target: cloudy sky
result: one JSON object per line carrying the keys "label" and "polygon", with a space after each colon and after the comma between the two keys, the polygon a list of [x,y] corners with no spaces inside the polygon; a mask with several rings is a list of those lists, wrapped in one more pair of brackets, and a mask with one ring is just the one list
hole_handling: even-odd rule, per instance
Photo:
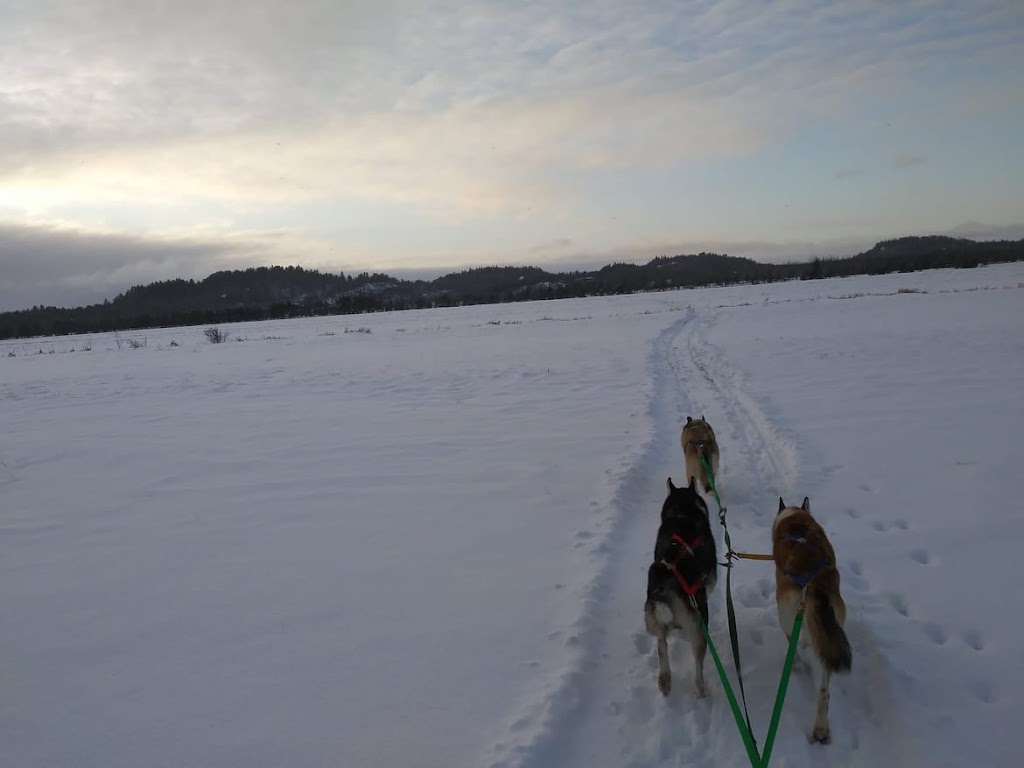
{"label": "cloudy sky", "polygon": [[1024,4],[1014,0],[945,2],[810,2],[565,0],[561,1],[320,0],[0,0],[0,309],[97,301],[137,283],[179,276],[201,277],[218,268],[277,263],[346,271],[381,270],[437,274],[445,268],[495,263],[592,264],[709,249],[766,259],[854,252],[885,236],[948,232],[976,236],[1024,237]]}

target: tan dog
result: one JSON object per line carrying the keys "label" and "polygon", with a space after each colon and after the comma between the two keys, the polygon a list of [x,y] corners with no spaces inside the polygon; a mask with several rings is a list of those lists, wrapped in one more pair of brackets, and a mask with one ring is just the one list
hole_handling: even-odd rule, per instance
{"label": "tan dog", "polygon": [[688,483],[691,477],[697,478],[700,482],[705,493],[710,490],[711,484],[700,462],[700,457],[703,456],[714,476],[716,484],[719,470],[719,450],[714,431],[704,418],[694,419],[688,416],[686,424],[683,428],[681,436],[681,442],[684,454],[686,478]]}
{"label": "tan dog", "polygon": [[810,514],[808,497],[800,507],[787,507],[780,497],[779,510],[772,527],[773,556],[776,568],[776,591],[779,623],[789,639],[805,588],[805,627],[810,646],[823,669],[817,699],[816,716],[810,738],[814,742],[827,743],[831,740],[828,716],[830,678],[833,673],[850,671],[852,654],[848,639],[843,629],[846,613],[845,603],[840,593],[840,578],[836,565],[834,550],[821,526]]}

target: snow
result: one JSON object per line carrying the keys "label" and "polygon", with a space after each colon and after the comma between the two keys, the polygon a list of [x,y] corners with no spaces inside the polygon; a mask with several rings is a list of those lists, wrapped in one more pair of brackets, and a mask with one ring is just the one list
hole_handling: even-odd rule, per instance
{"label": "snow", "polygon": [[[808,675],[794,675],[771,765],[1017,765],[1024,737],[1017,723],[1024,700],[1024,633],[1015,563],[1024,532],[1016,488],[1024,452],[1024,264],[978,269],[223,326],[233,340],[210,345],[199,327],[0,343],[0,692],[0,766],[566,766],[745,765],[746,758],[719,680],[707,661],[708,700],[693,698],[688,647],[670,640],[676,683],[668,700],[656,691],[656,652],[641,622],[645,580],[667,476],[683,474],[678,432],[686,415],[703,413],[718,432],[723,454],[720,485],[736,547],[764,552],[779,495],[796,504],[807,494],[837,551],[854,657],[853,674],[832,679],[832,746],[808,745],[814,694]],[[771,565],[745,560],[733,571],[741,643],[754,732],[762,742],[786,645],[776,620]],[[711,601],[711,632],[730,668],[722,580]]]}

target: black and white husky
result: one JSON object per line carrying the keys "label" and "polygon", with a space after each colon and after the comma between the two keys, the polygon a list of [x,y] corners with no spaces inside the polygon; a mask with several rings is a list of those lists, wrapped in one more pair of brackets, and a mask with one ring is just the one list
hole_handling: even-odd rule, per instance
{"label": "black and white husky", "polygon": [[702,672],[707,646],[698,618],[698,611],[706,626],[708,619],[708,595],[715,587],[717,562],[715,542],[709,522],[707,506],[697,491],[695,480],[692,476],[687,487],[678,488],[668,479],[668,495],[663,505],[654,553],[654,561],[648,571],[647,596],[644,611],[647,631],[656,637],[659,663],[658,686],[663,695],[668,695],[671,688],[671,675],[667,645],[668,633],[677,628],[690,641],[694,657],[696,694],[700,697],[708,695]]}

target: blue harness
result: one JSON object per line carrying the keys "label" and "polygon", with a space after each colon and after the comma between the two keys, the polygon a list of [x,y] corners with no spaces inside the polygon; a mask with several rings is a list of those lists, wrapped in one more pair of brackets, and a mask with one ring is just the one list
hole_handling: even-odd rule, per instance
{"label": "blue harness", "polygon": [[[819,562],[815,568],[806,576],[786,570],[785,574],[794,580],[801,588],[805,588],[822,569],[830,565],[829,560],[823,553]],[[801,544],[810,546],[810,542],[803,536],[796,536],[790,533],[786,533],[783,538]]]}

